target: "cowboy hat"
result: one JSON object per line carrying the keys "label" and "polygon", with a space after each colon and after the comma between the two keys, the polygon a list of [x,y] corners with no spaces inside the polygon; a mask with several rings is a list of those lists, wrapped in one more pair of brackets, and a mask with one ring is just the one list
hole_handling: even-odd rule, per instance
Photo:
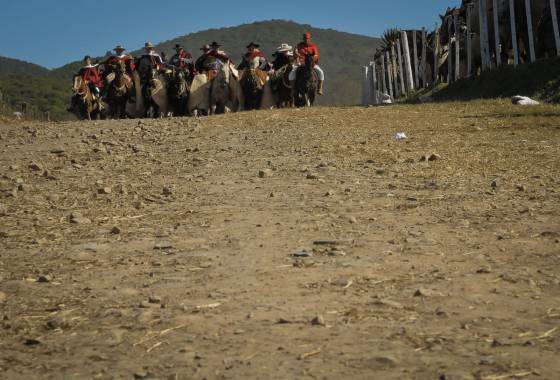
{"label": "cowboy hat", "polygon": [[176,44],[174,48],[175,50],[179,50],[179,49],[183,50],[184,49],[183,46],[179,45],[181,44]]}
{"label": "cowboy hat", "polygon": [[152,43],[150,42],[146,42],[144,48],[151,49],[155,48],[154,47]]}
{"label": "cowboy hat", "polygon": [[203,46],[199,49],[205,51],[210,50],[210,45],[207,44]]}
{"label": "cowboy hat", "polygon": [[277,52],[282,52],[289,51],[293,49],[293,47],[286,43],[283,43],[278,47],[276,49]]}
{"label": "cowboy hat", "polygon": [[250,44],[245,47],[248,49],[252,47],[259,48],[260,46],[260,45],[253,42],[250,42],[252,43],[248,43]]}
{"label": "cowboy hat", "polygon": [[222,46],[222,45],[215,41],[209,46],[212,48],[217,48]]}
{"label": "cowboy hat", "polygon": [[117,51],[124,51],[126,50],[123,46],[119,44],[120,45],[118,45],[112,50]]}

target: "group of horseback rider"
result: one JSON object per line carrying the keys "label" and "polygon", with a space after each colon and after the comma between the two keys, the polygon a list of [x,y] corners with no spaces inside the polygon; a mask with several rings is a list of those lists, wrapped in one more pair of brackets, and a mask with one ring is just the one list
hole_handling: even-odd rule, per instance
{"label": "group of horseback rider", "polygon": [[[152,43],[146,42],[143,54],[137,58],[125,53],[126,49],[120,44],[113,49],[115,53],[100,64],[93,64],[90,55],[84,58],[83,65],[78,74],[88,85],[93,96],[101,103],[101,98],[105,93],[107,78],[110,74],[123,69],[131,79],[136,71],[143,87],[148,80],[147,71],[152,70],[162,73],[171,71],[184,73],[186,79],[191,81],[198,74],[207,74],[225,64],[234,64],[227,53],[221,49],[221,45],[216,42],[203,46],[201,56],[194,60],[191,54],[179,44],[175,45],[176,54],[167,61],[163,52],[161,55],[156,52]],[[259,48],[259,44],[252,42],[247,46],[247,52],[243,55],[241,63],[237,66],[237,70],[248,69],[258,59],[259,69],[268,73],[271,77],[282,69],[292,65],[288,77],[293,97],[295,86],[296,74],[298,67],[305,64],[306,56],[312,55],[314,64],[314,70],[318,79],[317,86],[318,95],[323,95],[324,72],[319,65],[319,52],[317,46],[311,42],[311,33],[305,32],[302,39],[295,48],[286,43],[282,43],[273,54],[274,60],[270,63]]]}

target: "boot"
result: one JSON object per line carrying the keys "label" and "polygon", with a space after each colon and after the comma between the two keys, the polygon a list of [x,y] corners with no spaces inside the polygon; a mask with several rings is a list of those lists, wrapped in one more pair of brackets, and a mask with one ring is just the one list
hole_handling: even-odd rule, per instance
{"label": "boot", "polygon": [[318,87],[317,91],[318,95],[323,95],[323,87],[324,81],[319,81],[318,83]]}

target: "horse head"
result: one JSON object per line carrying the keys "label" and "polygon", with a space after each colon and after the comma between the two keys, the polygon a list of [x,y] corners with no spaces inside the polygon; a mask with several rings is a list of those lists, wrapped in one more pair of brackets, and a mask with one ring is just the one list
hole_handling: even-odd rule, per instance
{"label": "horse head", "polygon": [[255,70],[256,69],[260,66],[261,60],[260,62],[260,57],[254,57],[249,63],[249,69]]}
{"label": "horse head", "polygon": [[308,72],[311,72],[315,65],[315,59],[313,54],[306,54],[305,59],[305,66]]}

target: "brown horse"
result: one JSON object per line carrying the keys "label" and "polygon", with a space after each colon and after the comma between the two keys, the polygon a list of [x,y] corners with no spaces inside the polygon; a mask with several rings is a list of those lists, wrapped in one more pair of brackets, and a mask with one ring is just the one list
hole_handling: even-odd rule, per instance
{"label": "brown horse", "polygon": [[73,95],[71,105],[68,110],[76,115],[80,119],[86,119],[88,120],[97,119],[102,116],[103,107],[101,99],[96,99],[91,92],[87,81],[86,81],[80,76],[74,76],[73,87],[74,97]]}
{"label": "brown horse", "polygon": [[126,72],[126,68],[124,62],[120,61],[116,66],[114,74],[114,79],[110,82],[107,94],[107,98],[109,105],[111,117],[118,119],[126,117],[126,109],[127,103],[130,98],[133,91],[134,84],[132,80]]}
{"label": "brown horse", "polygon": [[279,69],[274,75],[272,84],[277,108],[286,108],[294,106],[294,100],[292,94],[292,88],[289,80],[289,76],[293,68],[293,64],[288,64]]}
{"label": "brown horse", "polygon": [[242,75],[240,83],[241,85],[245,102],[244,110],[255,110],[260,108],[263,95],[264,87],[268,79],[268,74],[263,70],[251,68],[244,71]]}

